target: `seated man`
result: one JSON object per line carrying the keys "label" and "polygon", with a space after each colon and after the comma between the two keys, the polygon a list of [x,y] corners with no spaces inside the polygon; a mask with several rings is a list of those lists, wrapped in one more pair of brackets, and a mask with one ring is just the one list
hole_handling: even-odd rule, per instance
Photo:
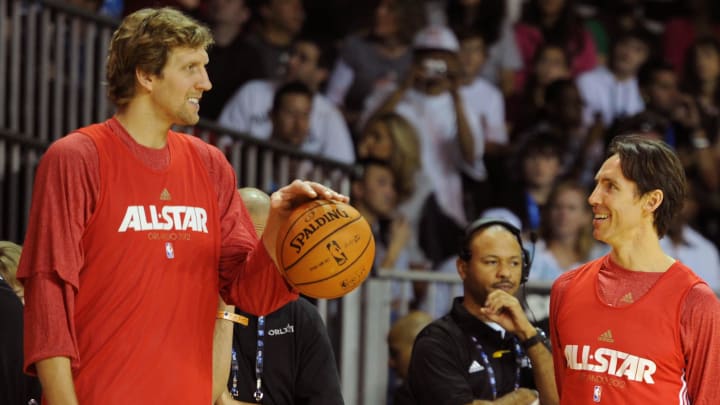
{"label": "seated man", "polygon": [[528,254],[522,247],[519,229],[504,220],[492,218],[482,218],[468,225],[456,266],[463,283],[464,296],[455,299],[450,313],[432,323],[422,331],[415,340],[408,375],[408,386],[417,404],[483,404],[488,403],[537,404],[538,399],[543,405],[558,404],[558,398],[553,372],[552,356],[544,341],[544,335],[529,322],[515,294],[521,283],[526,282],[530,264]]}
{"label": "seated man", "polygon": [[[341,393],[339,378],[333,351],[325,326],[315,307],[307,300],[300,298],[289,303],[272,313],[265,316],[256,317],[232,307],[227,307],[216,327],[215,353],[228,359],[214,375],[214,383],[227,380],[227,388],[216,401],[217,405],[257,403],[276,405],[309,403],[319,405],[340,405],[344,403]],[[269,210],[270,198],[260,190],[252,188],[242,188],[240,193],[253,221],[258,235],[262,234]]]}
{"label": "seated man", "polygon": [[317,154],[327,158],[350,164],[356,160],[351,136],[341,112],[318,91],[327,74],[328,67],[332,62],[327,51],[323,50],[321,44],[316,40],[305,37],[296,41],[289,59],[284,77],[280,81],[264,80],[255,80],[248,82],[236,92],[223,108],[218,121],[222,126],[246,133],[255,138],[266,140],[270,138],[273,131],[271,108],[279,87],[286,83],[297,81],[304,83],[311,91],[311,106],[308,133],[299,146],[302,151]]}

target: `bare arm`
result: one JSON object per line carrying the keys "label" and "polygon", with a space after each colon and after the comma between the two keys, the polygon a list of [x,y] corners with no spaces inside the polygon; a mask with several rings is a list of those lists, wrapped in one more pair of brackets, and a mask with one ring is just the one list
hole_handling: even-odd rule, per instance
{"label": "bare arm", "polygon": [[474,165],[475,155],[475,144],[470,126],[466,117],[464,105],[457,89],[457,85],[452,85],[454,86],[451,92],[455,108],[457,129],[457,136],[463,159],[469,165]]}
{"label": "bare arm", "polygon": [[[489,294],[482,311],[490,320],[499,324],[509,332],[514,333],[520,341],[524,341],[536,335],[537,331],[528,320],[517,298],[501,290],[494,290]],[[527,354],[531,360],[534,380],[539,392],[540,403],[544,405],[554,405],[559,403],[559,396],[556,387],[552,355],[545,345],[538,343],[528,349]]]}
{"label": "bare arm", "polygon": [[78,401],[75,392],[70,363],[70,359],[66,357],[53,357],[41,360],[35,363],[37,372],[42,386],[42,395],[47,404],[52,405],[78,405]]}
{"label": "bare arm", "polygon": [[[217,401],[226,389],[230,371],[231,363],[231,354],[233,331],[233,322],[225,319],[216,319],[213,338],[213,372],[212,395],[213,402]],[[230,306],[226,305],[222,298],[218,298],[218,311],[225,311],[234,312],[234,306]]]}
{"label": "bare arm", "polygon": [[520,388],[501,397],[493,401],[481,400],[474,400],[471,405],[533,405],[537,399],[537,395],[535,391],[525,388]]}

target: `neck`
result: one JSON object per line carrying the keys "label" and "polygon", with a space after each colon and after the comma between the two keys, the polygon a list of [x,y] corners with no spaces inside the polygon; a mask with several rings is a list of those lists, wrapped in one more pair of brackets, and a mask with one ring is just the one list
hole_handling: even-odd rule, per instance
{"label": "neck", "polygon": [[554,236],[552,240],[549,242],[548,246],[554,249],[560,249],[566,251],[574,251],[577,239],[576,237],[572,236]]}
{"label": "neck", "polygon": [[660,246],[658,237],[654,230],[640,229],[630,241],[625,241],[622,243],[610,243],[612,249],[610,254],[613,261],[620,266],[629,270],[643,272],[664,272],[673,264],[675,260],[664,253]]}
{"label": "neck", "polygon": [[484,322],[489,322],[490,320],[483,314],[482,310],[482,305],[476,302],[471,297],[466,291],[463,298],[462,304],[465,309],[472,315],[476,318]]}
{"label": "neck", "polygon": [[264,39],[270,44],[279,47],[289,46],[293,38],[292,34],[282,29],[269,25],[265,25],[262,34]]}
{"label": "neck", "polygon": [[392,58],[399,57],[407,51],[407,46],[399,41],[394,37],[389,37],[387,38],[380,38],[377,44],[378,50],[384,55]]}
{"label": "neck", "polygon": [[633,77],[633,74],[616,70],[612,72],[618,82],[623,82]]}
{"label": "neck", "polygon": [[231,43],[237,38],[241,31],[241,24],[235,23],[219,23],[214,26],[212,30],[213,36],[215,40],[216,46],[223,47],[227,46]]}
{"label": "neck", "polygon": [[148,107],[141,100],[135,99],[124,108],[118,110],[115,117],[125,129],[132,138],[139,144],[146,147],[156,149],[164,148],[167,142],[167,134],[173,123],[163,120],[157,116],[152,109]]}
{"label": "neck", "polygon": [[543,205],[546,203],[550,193],[552,190],[552,185],[547,186],[529,186],[527,190],[531,196],[538,205]]}

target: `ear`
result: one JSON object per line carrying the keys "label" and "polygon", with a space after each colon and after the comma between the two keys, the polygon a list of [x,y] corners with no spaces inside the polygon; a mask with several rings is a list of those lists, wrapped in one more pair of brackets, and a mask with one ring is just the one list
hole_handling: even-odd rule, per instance
{"label": "ear", "polygon": [[456,260],[456,268],[461,280],[465,280],[467,276],[467,267],[468,263],[458,257]]}
{"label": "ear", "polygon": [[652,214],[661,204],[664,198],[664,194],[661,189],[656,189],[646,193],[644,197],[645,201],[643,204],[643,209]]}
{"label": "ear", "polygon": [[153,82],[154,84],[155,75],[148,73],[144,71],[139,68],[136,68],[135,73],[138,86],[144,89],[148,92],[152,92]]}

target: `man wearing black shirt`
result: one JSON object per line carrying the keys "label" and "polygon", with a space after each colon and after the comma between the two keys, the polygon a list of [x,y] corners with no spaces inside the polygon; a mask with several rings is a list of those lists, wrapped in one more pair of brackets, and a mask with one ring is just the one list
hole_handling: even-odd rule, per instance
{"label": "man wearing black shirt", "polygon": [[526,281],[530,265],[527,252],[522,249],[519,229],[507,222],[499,219],[486,218],[475,221],[466,229],[464,242],[457,263],[458,272],[463,282],[465,296],[456,298],[450,313],[432,323],[419,334],[415,342],[409,369],[408,386],[417,404],[484,404],[488,403],[529,405],[540,403],[547,405],[559,403],[555,385],[551,353],[544,343],[544,335],[529,322],[515,294],[522,282]]}

